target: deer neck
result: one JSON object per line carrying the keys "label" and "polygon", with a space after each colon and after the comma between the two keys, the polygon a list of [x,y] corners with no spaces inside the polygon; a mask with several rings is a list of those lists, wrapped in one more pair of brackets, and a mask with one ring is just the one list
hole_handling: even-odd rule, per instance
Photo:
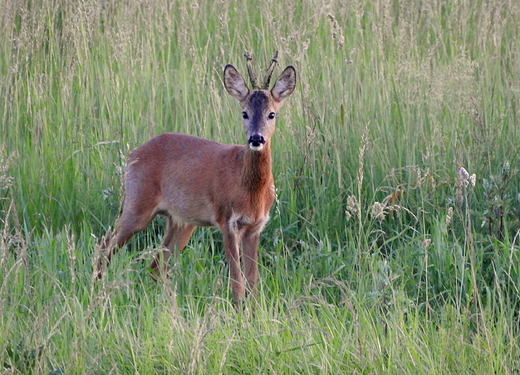
{"label": "deer neck", "polygon": [[261,151],[253,151],[248,148],[246,149],[244,157],[244,162],[242,170],[242,183],[247,190],[251,192],[257,192],[266,188],[269,188],[272,183],[272,167],[270,147],[269,142],[267,142]]}

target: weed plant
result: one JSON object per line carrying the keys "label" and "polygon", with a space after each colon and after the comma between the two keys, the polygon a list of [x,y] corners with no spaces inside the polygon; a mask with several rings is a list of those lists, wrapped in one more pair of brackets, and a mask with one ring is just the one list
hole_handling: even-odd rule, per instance
{"label": "weed plant", "polygon": [[[520,149],[520,5],[514,1],[368,0],[340,1],[140,1],[0,0],[0,372],[10,374],[515,374],[520,371],[519,317]],[[280,66],[294,65],[298,73],[297,91],[280,111],[272,146],[277,198],[260,246],[261,278],[258,298],[235,312],[228,291],[227,269],[218,232],[210,229],[197,230],[184,253],[174,261],[171,279],[155,284],[145,267],[159,248],[163,223],[159,220],[117,254],[105,279],[97,282],[92,268],[101,238],[119,214],[125,159],[132,149],[159,133],[177,131],[227,143],[244,143],[238,106],[224,93],[222,69],[229,62],[245,73],[244,51],[254,52],[256,65],[265,67],[275,50],[280,50]]]}

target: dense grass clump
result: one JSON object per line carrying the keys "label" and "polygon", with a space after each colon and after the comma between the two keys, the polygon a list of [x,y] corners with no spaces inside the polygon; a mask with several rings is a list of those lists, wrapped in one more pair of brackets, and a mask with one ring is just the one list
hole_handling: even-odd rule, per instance
{"label": "dense grass clump", "polygon": [[[519,372],[520,235],[520,6],[510,1],[414,1],[400,0],[241,2],[128,1],[4,0],[0,2],[0,300],[0,372],[11,374],[139,373],[342,374],[513,374]],[[163,223],[158,220],[117,255],[106,278],[97,282],[91,264],[98,242],[118,215],[125,158],[132,149],[159,133],[177,131],[227,143],[244,143],[238,106],[224,91],[221,78],[224,65],[231,62],[245,74],[244,51],[253,51],[257,65],[266,66],[275,49],[280,51],[280,66],[294,65],[298,73],[298,89],[280,111],[273,141],[273,163],[278,195],[260,245],[261,279],[258,300],[237,313],[232,306],[219,233],[209,229],[196,231],[183,255],[172,261],[172,278],[156,285],[145,268],[158,249]]]}

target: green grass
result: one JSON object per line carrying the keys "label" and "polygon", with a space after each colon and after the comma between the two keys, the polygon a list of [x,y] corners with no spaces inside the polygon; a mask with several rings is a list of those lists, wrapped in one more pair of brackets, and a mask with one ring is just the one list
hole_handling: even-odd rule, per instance
{"label": "green grass", "polygon": [[[377,0],[352,2],[307,0],[300,2],[141,2],[5,1],[0,3],[0,372],[11,374],[139,373],[240,374],[514,374],[520,371],[519,319],[520,147],[519,101],[520,89],[520,6],[496,0],[462,2]],[[145,270],[160,243],[162,223],[158,221],[116,256],[105,280],[95,281],[91,263],[101,237],[114,222],[120,208],[122,167],[129,152],[155,135],[173,130],[227,143],[244,143],[239,108],[222,87],[222,68],[230,62],[245,74],[244,51],[253,51],[257,67],[266,66],[274,51],[280,50],[280,67],[294,64],[298,73],[298,88],[279,113],[273,147],[274,170],[278,196],[260,243],[260,288],[255,311],[250,300],[241,314],[233,310],[219,232],[209,229],[196,231],[185,252],[174,263],[172,280],[155,285]],[[476,176],[475,186],[459,177],[460,166]]]}

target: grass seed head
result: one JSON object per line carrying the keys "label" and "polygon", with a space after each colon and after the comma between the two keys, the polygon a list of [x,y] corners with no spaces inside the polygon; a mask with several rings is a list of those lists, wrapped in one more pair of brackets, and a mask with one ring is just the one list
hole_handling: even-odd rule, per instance
{"label": "grass seed head", "polygon": [[360,213],[360,205],[357,199],[354,195],[349,195],[347,198],[347,212],[348,212],[353,216],[358,217]]}
{"label": "grass seed head", "polygon": [[386,216],[385,205],[379,202],[375,202],[372,206],[371,215],[374,220],[376,220],[383,221]]}

